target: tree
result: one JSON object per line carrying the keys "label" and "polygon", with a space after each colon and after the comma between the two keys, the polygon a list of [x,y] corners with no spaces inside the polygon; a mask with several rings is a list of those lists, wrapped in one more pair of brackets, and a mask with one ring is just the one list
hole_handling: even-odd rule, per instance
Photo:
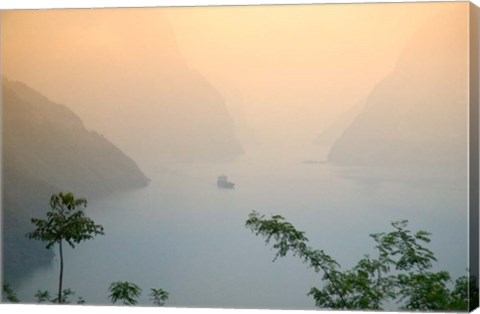
{"label": "tree", "polygon": [[152,288],[151,290],[150,288],[150,294],[151,300],[152,300],[154,305],[161,306],[163,306],[168,298],[169,297],[169,293],[166,291],[162,289],[156,289]]}
{"label": "tree", "polygon": [[388,233],[378,233],[369,235],[375,242],[378,255],[375,259],[366,254],[352,269],[342,271],[339,263],[324,251],[310,248],[308,239],[303,231],[299,231],[280,215],[274,215],[268,219],[254,211],[248,217],[246,225],[254,234],[263,236],[267,244],[273,241],[273,248],[277,250],[274,261],[290,252],[299,258],[317,273],[322,273],[323,288],[312,287],[309,292],[318,307],[336,309],[381,310],[388,303],[401,303],[400,309],[409,310],[450,310],[467,311],[471,302],[478,302],[478,287],[474,278],[461,277],[456,280],[453,290],[448,287],[452,281],[448,272],[442,271],[434,272],[432,263],[436,261],[433,253],[423,245],[430,243],[429,232],[419,231],[414,234],[406,228],[409,223],[405,220],[390,223],[395,230]]}
{"label": "tree", "polygon": [[60,193],[51,196],[50,203],[50,210],[46,214],[46,219],[32,218],[31,221],[36,227],[34,231],[26,235],[28,238],[47,242],[46,248],[48,249],[57,244],[59,248],[60,264],[60,268],[57,303],[61,303],[64,299],[62,296],[62,290],[64,266],[63,255],[63,243],[64,241],[73,248],[79,243],[83,241],[93,239],[95,235],[104,235],[104,227],[96,224],[79,208],[87,206],[87,200],[80,198],[76,200],[72,193]]}
{"label": "tree", "polygon": [[110,284],[109,290],[111,293],[109,297],[112,303],[114,304],[118,301],[122,301],[122,305],[135,305],[138,303],[137,298],[141,295],[142,289],[134,283],[118,281]]}

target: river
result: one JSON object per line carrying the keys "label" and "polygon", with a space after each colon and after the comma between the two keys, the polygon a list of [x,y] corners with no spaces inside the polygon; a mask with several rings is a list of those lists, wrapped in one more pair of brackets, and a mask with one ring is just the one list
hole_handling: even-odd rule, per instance
{"label": "river", "polygon": [[[466,176],[460,175],[455,178],[423,176],[419,174],[399,174],[388,176],[370,169],[344,168],[325,163],[303,163],[309,156],[303,152],[288,153],[260,150],[249,152],[236,161],[216,164],[202,163],[161,163],[144,168],[152,181],[148,187],[89,202],[87,213],[93,220],[105,227],[105,235],[79,244],[75,249],[65,248],[65,264],[64,287],[72,289],[89,304],[109,304],[108,289],[110,283],[118,280],[134,282],[144,290],[139,300],[140,305],[151,305],[148,295],[150,288],[162,288],[171,293],[166,306],[183,307],[302,309],[314,309],[314,300],[306,295],[312,286],[321,287],[321,277],[295,257],[288,256],[273,262],[274,251],[245,227],[245,221],[252,210],[265,214],[280,214],[299,229],[305,231],[313,247],[323,249],[340,262],[343,268],[350,267],[365,254],[374,254],[371,233],[391,230],[389,223],[394,220],[408,219],[413,230],[423,229],[432,232],[431,248],[438,260],[438,268],[448,270],[456,277],[463,274],[467,264],[467,191]],[[56,292],[59,262],[56,257],[49,267],[36,270],[16,287],[18,297],[27,302],[34,302],[33,296],[38,289]],[[237,186],[232,190],[216,188],[216,177],[224,172]]]}

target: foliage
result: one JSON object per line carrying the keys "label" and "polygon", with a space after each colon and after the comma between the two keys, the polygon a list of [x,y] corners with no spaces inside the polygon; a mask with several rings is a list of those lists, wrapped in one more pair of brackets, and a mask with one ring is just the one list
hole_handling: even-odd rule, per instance
{"label": "foliage", "polygon": [[81,210],[77,207],[86,207],[88,202],[84,199],[76,199],[72,193],[61,193],[52,195],[50,201],[50,206],[51,210],[46,213],[47,219],[32,218],[31,221],[36,227],[34,231],[26,234],[28,238],[47,242],[47,249],[58,243],[60,256],[60,269],[58,293],[56,300],[60,304],[64,299],[62,295],[63,267],[63,250],[62,245],[63,241],[67,242],[73,249],[77,244],[83,241],[92,239],[96,235],[103,235],[104,231],[103,226],[96,224]]}
{"label": "foliage", "polygon": [[[26,234],[27,238],[39,240],[47,242],[46,248],[49,249],[58,243],[60,258],[60,271],[58,293],[56,298],[52,298],[49,291],[38,290],[35,296],[38,303],[48,302],[62,304],[70,304],[69,298],[76,294],[70,289],[66,289],[62,290],[63,272],[63,250],[62,245],[64,241],[73,248],[79,243],[83,241],[92,239],[97,235],[104,235],[104,229],[102,225],[95,224],[79,207],[87,207],[87,201],[81,198],[77,199],[70,193],[56,195],[52,195],[50,201],[51,210],[46,213],[47,219],[32,218],[31,221],[36,227],[34,231]],[[133,305],[137,304],[137,299],[141,294],[141,289],[136,284],[118,281],[111,283],[109,290],[111,293],[109,297],[112,302],[122,301],[122,305]],[[162,289],[151,289],[150,295],[155,305],[163,306],[169,295],[168,292]],[[17,299],[8,285],[4,285],[3,292],[7,295],[7,299],[15,300]],[[80,296],[77,301],[77,304],[84,304],[85,300]]]}
{"label": "foliage", "polygon": [[[38,303],[48,302],[62,304],[70,304],[69,298],[75,294],[71,289],[66,289],[62,290],[63,272],[63,254],[62,243],[64,241],[73,248],[79,243],[83,241],[92,239],[97,235],[104,235],[104,229],[102,225],[95,224],[95,222],[85,215],[85,213],[77,207],[87,207],[87,200],[80,198],[76,200],[72,193],[61,193],[52,195],[50,201],[51,210],[46,213],[47,219],[32,218],[31,221],[36,227],[34,231],[26,234],[26,238],[47,242],[46,248],[49,249],[58,243],[60,258],[60,271],[58,293],[56,298],[52,298],[49,291],[38,290],[35,296]],[[134,305],[138,303],[137,298],[141,295],[142,289],[134,283],[117,281],[112,283],[109,288],[110,294],[110,300],[114,303],[121,300],[123,305]],[[150,293],[151,299],[155,305],[162,306],[164,305],[169,296],[168,292],[162,289],[152,289]],[[10,302],[19,302],[7,283],[3,287],[3,292],[7,297]],[[77,304],[84,304],[85,300],[80,296],[77,301]]]}
{"label": "foliage", "polygon": [[34,295],[37,300],[37,303],[42,303],[51,301],[51,297],[49,291],[45,290],[46,291],[38,290],[36,294]]}
{"label": "foliage", "polygon": [[135,305],[138,303],[137,298],[141,295],[142,289],[134,283],[118,281],[110,284],[109,291],[111,292],[110,297],[111,302],[115,304],[118,301],[122,301],[122,305]]}
{"label": "foliage", "polygon": [[[75,296],[75,292],[70,289],[64,289],[62,292],[62,299],[59,300],[58,298],[52,298],[50,292],[46,290],[42,291],[43,290],[38,290],[36,294],[34,295],[37,301],[37,303],[44,303],[46,302],[62,304],[70,304],[70,300],[69,300],[74,294]],[[81,297],[80,296],[77,300],[76,304],[84,304],[85,300]]]}
{"label": "foliage", "polygon": [[18,303],[20,302],[15,293],[8,283],[4,283],[2,287],[2,297],[4,296],[7,301],[11,303]]}
{"label": "foliage", "polygon": [[168,292],[162,289],[156,289],[152,288],[151,290],[150,288],[150,294],[151,300],[152,300],[154,305],[161,306],[163,306],[164,305],[166,300],[168,300],[169,294]]}
{"label": "foliage", "polygon": [[429,233],[424,231],[419,231],[413,234],[407,229],[408,222],[404,220],[390,223],[394,230],[388,233],[378,233],[369,235],[375,242],[378,255],[375,259],[367,255],[360,259],[352,269],[342,271],[337,261],[323,251],[311,248],[308,239],[303,231],[299,231],[280,215],[273,215],[269,220],[255,211],[248,216],[246,226],[256,235],[263,236],[267,244],[273,242],[273,248],[277,250],[275,256],[274,261],[279,257],[283,257],[289,252],[298,257],[317,273],[322,273],[322,280],[324,284],[322,288],[312,287],[308,294],[313,297],[317,306],[322,308],[341,309],[382,310],[385,305],[395,302],[400,304],[400,309],[409,310],[453,310],[466,311],[469,307],[469,302],[478,298],[478,287],[475,280],[466,276],[458,278],[453,289],[448,287],[451,282],[449,273],[442,271],[436,272],[432,270],[433,264],[436,260],[433,253],[424,246],[430,242]]}
{"label": "foliage", "polygon": [[72,193],[60,193],[57,195],[52,195],[50,201],[51,210],[47,214],[47,219],[32,218],[31,221],[37,228],[32,232],[27,234],[28,238],[47,242],[47,249],[64,240],[73,248],[82,241],[93,239],[94,235],[103,234],[103,226],[95,224],[82,210],[78,210],[77,207],[86,207],[88,202],[84,199],[76,199]]}

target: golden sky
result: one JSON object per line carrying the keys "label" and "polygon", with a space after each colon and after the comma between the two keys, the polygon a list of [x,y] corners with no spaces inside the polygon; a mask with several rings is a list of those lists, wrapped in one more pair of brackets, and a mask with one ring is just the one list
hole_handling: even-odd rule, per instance
{"label": "golden sky", "polygon": [[42,92],[53,100],[66,104],[86,120],[88,125],[107,135],[113,127],[107,126],[103,117],[122,113],[119,107],[138,105],[139,97],[145,97],[145,106],[154,103],[154,97],[149,96],[154,85],[146,82],[159,81],[159,73],[171,71],[176,63],[183,63],[203,76],[225,97],[227,107],[237,124],[251,129],[262,137],[289,136],[309,141],[329,125],[344,111],[363,100],[377,83],[392,71],[401,52],[418,29],[443,10],[455,9],[468,11],[466,3],[425,3],[302,5],[137,9],[50,10],[2,11],[2,71],[9,79],[22,81]]}
{"label": "golden sky", "polygon": [[243,96],[243,111],[255,125],[271,126],[269,132],[277,134],[282,132],[275,127],[282,123],[294,126],[303,125],[301,132],[312,132],[329,124],[332,118],[349,107],[363,100],[377,83],[393,70],[398,57],[407,43],[419,28],[441,11],[453,8],[466,8],[466,4],[452,3],[394,4],[306,5],[248,7],[180,8],[167,10],[168,16],[174,28],[179,47],[189,64],[200,71],[225,93]]}

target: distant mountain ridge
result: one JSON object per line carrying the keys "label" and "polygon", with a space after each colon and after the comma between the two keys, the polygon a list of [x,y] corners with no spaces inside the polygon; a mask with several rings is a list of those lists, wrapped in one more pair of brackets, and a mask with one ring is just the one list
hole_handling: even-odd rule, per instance
{"label": "distant mountain ridge", "polygon": [[47,259],[49,255],[41,243],[25,239],[25,233],[31,231],[30,218],[34,216],[42,216],[47,211],[50,194],[61,192],[73,192],[75,196],[89,199],[148,185],[149,180],[132,159],[126,155],[100,134],[86,129],[79,117],[66,107],[52,102],[46,97],[22,83],[10,81],[2,79],[3,135],[2,141],[3,163],[2,185],[3,189],[3,244],[4,274],[8,274],[20,268],[21,263],[38,263],[42,256]]}
{"label": "distant mountain ridge", "polygon": [[355,119],[362,110],[364,106],[364,99],[362,101],[350,107],[344,112],[328,127],[318,136],[313,140],[314,144],[324,146],[330,146],[334,144],[340,137],[344,131]]}
{"label": "distant mountain ridge", "polygon": [[[15,34],[6,31],[6,39],[11,44],[5,47],[5,73],[46,93],[53,99],[66,104],[78,114],[89,128],[97,130],[106,136],[125,152],[145,167],[162,161],[213,162],[229,161],[241,155],[243,149],[236,133],[233,119],[227,109],[224,97],[209,80],[184,58],[176,41],[175,34],[164,8],[137,9],[124,10],[73,10],[65,14],[53,10],[40,13],[18,12],[9,16],[23,16],[29,23],[15,25],[15,29],[22,34],[22,42],[29,42],[28,49],[14,40]],[[36,50],[35,59],[31,55],[31,49]],[[30,28],[38,30],[32,33]],[[63,43],[55,45],[45,43]]]}
{"label": "distant mountain ridge", "polygon": [[468,31],[468,15],[467,6],[450,10],[444,10],[418,30],[400,56],[395,70],[377,85],[366,100],[366,106],[332,147],[328,157],[329,161],[337,164],[357,166],[395,166],[399,165],[427,167],[432,167],[438,170],[454,167],[465,169],[467,157],[467,125],[468,83],[467,79],[468,63]]}

